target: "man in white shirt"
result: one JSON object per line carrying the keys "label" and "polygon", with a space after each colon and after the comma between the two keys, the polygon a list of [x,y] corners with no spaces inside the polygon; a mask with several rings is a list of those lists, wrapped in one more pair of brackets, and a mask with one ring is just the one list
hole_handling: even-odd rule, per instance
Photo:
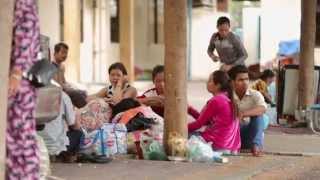
{"label": "man in white shirt", "polygon": [[[249,88],[249,81],[248,68],[243,65],[234,66],[228,73],[233,83],[235,100],[238,107],[238,116],[241,122],[241,141],[243,149],[251,149],[251,151],[254,156],[258,156],[261,154],[263,146],[263,140],[264,124],[263,115],[266,111],[267,105],[265,102],[263,95],[259,92],[255,90]],[[249,122],[244,122],[243,119],[249,119]]]}
{"label": "man in white shirt", "polygon": [[77,122],[75,118],[75,114],[71,100],[67,94],[63,92],[61,99],[61,107],[59,116],[55,119],[45,124],[44,130],[37,132],[43,139],[48,149],[50,156],[55,157],[59,157],[63,158],[62,161],[68,161],[66,155],[73,156],[79,151],[80,140],[82,133],[80,130],[80,126]]}

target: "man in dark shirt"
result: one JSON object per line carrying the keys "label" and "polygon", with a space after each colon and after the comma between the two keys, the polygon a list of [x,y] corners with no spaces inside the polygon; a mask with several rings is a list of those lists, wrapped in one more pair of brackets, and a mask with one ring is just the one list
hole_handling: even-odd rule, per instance
{"label": "man in dark shirt", "polygon": [[[248,56],[246,51],[239,37],[234,34],[235,33],[230,32],[230,20],[226,17],[220,17],[217,22],[217,26],[218,32],[214,33],[211,38],[210,43],[208,47],[207,52],[210,58],[215,62],[220,61],[222,64],[221,69],[225,71],[229,71],[233,66],[238,65],[245,65],[244,61]],[[218,56],[213,53],[213,52],[216,48],[218,55]]]}

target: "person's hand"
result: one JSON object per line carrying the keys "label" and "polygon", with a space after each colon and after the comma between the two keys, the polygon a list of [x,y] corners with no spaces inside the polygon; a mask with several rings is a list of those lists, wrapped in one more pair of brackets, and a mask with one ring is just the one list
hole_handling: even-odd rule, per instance
{"label": "person's hand", "polygon": [[227,72],[234,66],[231,65],[223,64],[221,68],[221,70],[225,71],[223,72]]}
{"label": "person's hand", "polygon": [[109,103],[112,102],[112,98],[110,97],[105,97],[107,98],[103,98],[105,102]]}
{"label": "person's hand", "polygon": [[128,79],[126,75],[124,76],[118,80],[116,85],[119,89],[120,86],[121,90],[127,82],[128,84]]}
{"label": "person's hand", "polygon": [[209,57],[211,58],[213,62],[218,62],[220,58],[217,56],[213,54]]}
{"label": "person's hand", "polygon": [[20,87],[21,81],[21,77],[22,79],[21,75],[15,74],[11,74],[9,78],[9,80],[8,93],[9,97],[15,96],[18,91],[18,90]]}
{"label": "person's hand", "polygon": [[127,75],[124,75],[122,79],[122,81],[123,85],[124,85],[129,82],[128,77]]}
{"label": "person's hand", "polygon": [[149,106],[162,107],[164,106],[164,97],[162,96],[155,96],[151,97],[148,97],[147,103]]}
{"label": "person's hand", "polygon": [[106,97],[108,98],[104,98],[104,101],[110,105],[115,105],[116,104],[116,100],[112,97]]}
{"label": "person's hand", "polygon": [[238,119],[241,121],[245,120],[244,119],[244,113],[240,111],[238,113]]}

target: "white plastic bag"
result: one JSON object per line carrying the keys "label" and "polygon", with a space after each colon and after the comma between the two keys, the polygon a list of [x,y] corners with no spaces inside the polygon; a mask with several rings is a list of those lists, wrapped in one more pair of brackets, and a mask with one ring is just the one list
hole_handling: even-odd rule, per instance
{"label": "white plastic bag", "polygon": [[216,152],[213,151],[211,145],[205,142],[201,137],[195,136],[194,135],[188,140],[187,145],[187,156],[189,161],[192,162],[213,162],[215,157],[219,157],[223,154],[222,153]]}
{"label": "white plastic bag", "polygon": [[110,156],[117,154],[126,154],[127,152],[127,132],[126,128],[124,124],[119,124],[105,123],[102,127],[97,130],[88,133],[88,132],[84,131],[84,137],[81,142],[80,146],[81,150],[82,153],[87,154],[92,154]]}
{"label": "white plastic bag", "polygon": [[47,176],[49,176],[51,173],[50,164],[49,153],[47,148],[41,136],[37,135],[36,137],[38,146],[40,153],[40,178],[41,180],[45,180]]}

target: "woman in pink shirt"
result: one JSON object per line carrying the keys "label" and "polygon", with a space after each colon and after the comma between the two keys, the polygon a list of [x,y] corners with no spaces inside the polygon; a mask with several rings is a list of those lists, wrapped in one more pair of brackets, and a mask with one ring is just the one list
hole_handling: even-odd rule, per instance
{"label": "woman in pink shirt", "polygon": [[203,139],[209,143],[212,143],[213,150],[220,151],[231,153],[238,153],[241,147],[240,130],[239,122],[237,118],[237,108],[234,101],[233,96],[233,90],[228,76],[224,71],[218,70],[211,74],[207,83],[207,90],[214,95],[208,102],[206,106],[204,107],[196,121],[188,124],[188,128],[189,134],[193,133],[197,130],[204,126],[206,126],[205,130],[200,133]]}

